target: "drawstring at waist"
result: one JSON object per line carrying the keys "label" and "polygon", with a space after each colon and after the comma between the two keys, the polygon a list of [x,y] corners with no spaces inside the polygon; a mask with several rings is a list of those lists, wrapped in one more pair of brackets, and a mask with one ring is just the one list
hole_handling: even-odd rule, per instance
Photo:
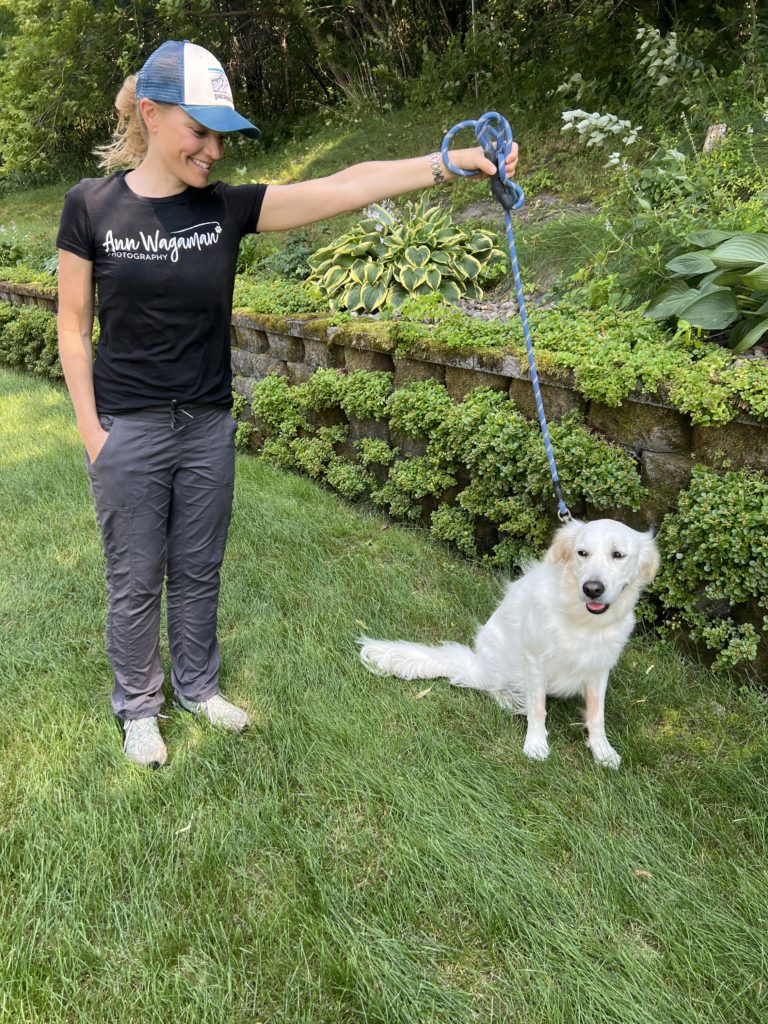
{"label": "drawstring at waist", "polygon": [[[170,406],[170,423],[171,429],[175,431],[181,429],[186,425],[188,421],[194,418],[193,413],[183,406],[179,406],[177,400],[172,400]],[[181,416],[187,417],[187,420],[180,419]]]}

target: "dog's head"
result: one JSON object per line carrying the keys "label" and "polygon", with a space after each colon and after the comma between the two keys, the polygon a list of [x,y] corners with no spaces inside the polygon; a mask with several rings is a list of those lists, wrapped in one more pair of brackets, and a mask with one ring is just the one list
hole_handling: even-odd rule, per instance
{"label": "dog's head", "polygon": [[633,606],[642,588],[653,580],[659,568],[659,553],[651,531],[645,533],[637,531],[615,520],[604,519],[586,523],[574,520],[559,529],[546,555],[546,561],[551,564],[561,564],[566,582],[573,585],[573,592],[589,614],[600,615],[623,596],[629,597]]}

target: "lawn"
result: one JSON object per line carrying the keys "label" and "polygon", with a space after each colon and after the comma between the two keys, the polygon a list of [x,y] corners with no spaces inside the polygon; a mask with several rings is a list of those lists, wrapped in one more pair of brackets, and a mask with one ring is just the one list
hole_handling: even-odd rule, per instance
{"label": "lawn", "polygon": [[422,531],[396,527],[364,509],[352,509],[305,479],[275,472],[252,457],[239,457],[235,513],[225,569],[220,619],[225,692],[251,710],[256,724],[245,736],[222,735],[174,709],[162,724],[171,755],[166,769],[149,773],[125,762],[109,707],[110,676],[103,649],[104,608],[101,554],[74,418],[62,388],[0,370],[0,492],[4,514],[0,553],[2,703],[0,710],[0,1024],[349,1024],[494,1024],[748,1024],[768,1017],[768,867],[766,847],[768,703],[758,690],[712,674],[648,635],[635,638],[613,676],[607,707],[608,735],[625,759],[618,773],[596,767],[584,743],[578,701],[555,704],[551,714],[552,755],[546,764],[522,756],[523,723],[473,692],[369,676],[355,660],[356,634],[466,639],[499,599],[500,580],[431,542]]}

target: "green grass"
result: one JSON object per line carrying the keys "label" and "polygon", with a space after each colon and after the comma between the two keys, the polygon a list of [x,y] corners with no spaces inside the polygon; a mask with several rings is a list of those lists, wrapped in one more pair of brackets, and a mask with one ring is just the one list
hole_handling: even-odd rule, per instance
{"label": "green grass", "polygon": [[633,640],[611,681],[607,732],[625,758],[619,773],[598,769],[585,748],[577,701],[552,705],[550,761],[527,763],[521,752],[523,725],[478,693],[370,676],[356,662],[356,633],[467,640],[498,599],[499,581],[428,541],[422,531],[390,527],[375,515],[349,508],[305,479],[273,472],[251,457],[239,457],[236,506],[225,569],[220,618],[225,692],[251,710],[257,724],[244,736],[221,735],[176,710],[161,724],[171,752],[167,768],[153,774],[125,762],[109,708],[110,677],[103,649],[103,565],[80,446],[64,391],[4,370],[0,375],[0,484],[4,521],[0,552],[2,702],[0,710],[0,1016],[1,1024],[127,1024],[170,1020],[178,1024],[521,1023],[532,1024],[730,1024],[765,1021],[767,1006],[766,760],[768,708],[759,692],[716,677],[649,637]]}

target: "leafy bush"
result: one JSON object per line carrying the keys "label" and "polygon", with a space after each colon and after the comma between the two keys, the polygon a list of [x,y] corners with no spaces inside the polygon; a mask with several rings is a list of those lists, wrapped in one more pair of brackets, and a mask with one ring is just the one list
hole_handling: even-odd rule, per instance
{"label": "leafy bush", "polygon": [[[721,668],[756,658],[758,645],[768,642],[768,482],[763,474],[745,472],[719,472],[700,466],[695,468],[689,489],[680,495],[677,510],[663,520],[658,539],[665,556],[653,589],[666,613],[668,631],[686,626],[694,638],[716,652],[715,663]],[[755,625],[762,614],[762,629]]]}
{"label": "leafy bush", "polygon": [[309,258],[311,273],[308,280],[316,285],[334,310],[345,309],[370,313],[387,306],[399,307],[409,295],[427,295],[435,291],[449,301],[456,301],[462,297],[482,298],[481,282],[503,268],[504,253],[496,247],[494,235],[482,230],[468,231],[451,223],[449,213],[436,206],[430,206],[426,192],[416,204],[410,204],[401,214],[380,204],[370,207],[366,218],[328,245],[321,248]]}
{"label": "leafy bush", "polygon": [[768,233],[739,234],[714,230],[706,230],[689,234],[688,241],[697,248],[678,256],[666,264],[675,279],[652,299],[645,311],[647,317],[657,320],[675,318],[696,328],[717,332],[721,340],[736,353],[744,352],[758,342],[768,330]]}
{"label": "leafy bush", "polygon": [[8,303],[0,303],[0,363],[52,378],[61,378],[62,372],[58,357],[58,347],[56,318],[53,313],[34,305],[15,306]]}
{"label": "leafy bush", "polygon": [[[417,522],[432,511],[434,535],[454,542],[467,554],[469,532],[477,541],[477,532],[485,523],[498,532],[498,544],[485,555],[496,564],[518,563],[541,549],[550,527],[551,481],[538,426],[523,419],[505,395],[480,387],[455,405],[441,384],[430,380],[412,383],[391,393],[391,375],[365,371],[349,374],[327,369],[317,371],[306,383],[290,387],[284,378],[274,374],[253,385],[252,408],[265,438],[260,455],[282,468],[299,469],[352,497],[366,495],[396,518]],[[582,502],[586,494],[596,508],[638,507],[643,494],[634,461],[622,450],[601,440],[571,420],[552,426],[552,438],[569,478],[567,492],[569,502]],[[356,462],[341,456],[338,448],[346,442],[347,429],[344,425],[312,427],[306,417],[309,412],[327,412],[330,408],[363,418],[376,418],[373,413],[388,416],[391,429],[428,442],[424,456],[399,457],[386,441],[366,437],[355,442]],[[374,463],[388,472],[380,486],[367,467]]]}
{"label": "leafy bush", "polygon": [[420,440],[431,436],[442,421],[452,403],[445,387],[436,380],[429,379],[422,381],[413,381],[394,391],[388,399],[386,409],[391,429],[402,433],[415,440]]}
{"label": "leafy bush", "polygon": [[382,420],[385,416],[387,399],[392,389],[392,374],[384,372],[358,372],[347,375],[340,392],[340,405],[346,415],[364,419]]}

